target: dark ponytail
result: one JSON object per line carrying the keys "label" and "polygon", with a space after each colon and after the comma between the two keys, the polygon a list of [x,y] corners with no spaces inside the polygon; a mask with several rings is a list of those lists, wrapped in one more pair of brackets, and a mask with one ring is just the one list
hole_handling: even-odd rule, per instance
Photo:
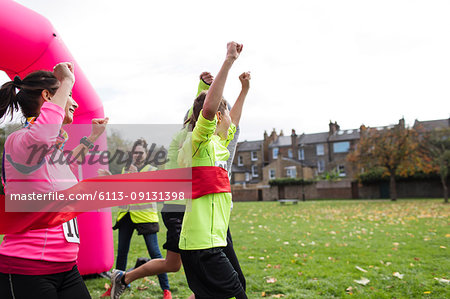
{"label": "dark ponytail", "polygon": [[[191,116],[186,120],[184,124],[189,126],[189,130],[191,130],[192,131],[195,126],[199,116],[200,112],[203,108],[207,93],[207,91],[202,91],[194,101],[192,112]],[[227,103],[225,99],[222,99],[217,110],[223,113],[226,109],[228,104]]]}
{"label": "dark ponytail", "polygon": [[[41,95],[43,90],[48,90],[51,95],[54,95],[59,87],[59,82],[52,72],[44,71],[36,71],[27,75],[22,81],[18,75],[13,80],[3,84],[0,90],[0,119],[10,113],[11,115],[11,119],[13,119],[13,113],[18,111],[19,107],[25,117],[36,117],[40,114],[41,100]],[[20,91],[16,93],[16,88]]]}
{"label": "dark ponytail", "polygon": [[11,113],[11,120],[13,119],[13,115],[14,111],[17,112],[19,108],[18,100],[17,99],[16,88],[15,84],[12,80],[3,84],[0,89],[0,120],[6,113]]}

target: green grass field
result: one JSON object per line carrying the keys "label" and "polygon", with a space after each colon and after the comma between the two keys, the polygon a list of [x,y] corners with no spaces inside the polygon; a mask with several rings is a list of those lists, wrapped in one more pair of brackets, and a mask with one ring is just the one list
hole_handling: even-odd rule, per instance
{"label": "green grass field", "polygon": [[[448,219],[450,206],[443,204],[441,200],[402,200],[395,202],[377,200],[363,201],[349,201],[314,201],[290,205],[281,205],[275,202],[261,202],[235,203],[231,221],[231,228],[236,252],[247,280],[247,291],[249,298],[340,298],[350,296],[360,298],[450,298],[450,286],[446,280],[450,279],[450,256],[448,252],[450,245],[450,231]],[[156,276],[133,282],[131,290],[127,290],[122,298],[163,298]],[[186,298],[191,294],[182,271],[168,274],[174,298]],[[132,267],[137,257],[148,256],[142,237],[134,235],[127,266]],[[93,298],[98,298],[105,290],[106,279],[99,278],[86,281]],[[165,228],[162,224],[159,240],[161,246],[165,239]],[[371,281],[364,285],[354,282],[365,278]]]}

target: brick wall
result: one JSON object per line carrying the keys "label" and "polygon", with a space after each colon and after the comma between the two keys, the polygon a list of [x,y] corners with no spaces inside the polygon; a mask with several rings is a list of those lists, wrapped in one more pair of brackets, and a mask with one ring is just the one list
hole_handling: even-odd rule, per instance
{"label": "brick wall", "polygon": [[[425,181],[409,181],[407,182],[403,181],[397,182],[397,198],[443,198],[443,190],[441,182],[438,180],[427,180]],[[366,185],[359,185],[359,197],[365,199],[380,198],[380,186],[379,182],[374,184]]]}
{"label": "brick wall", "polygon": [[258,201],[258,193],[259,189],[232,189],[232,195],[233,201]]}

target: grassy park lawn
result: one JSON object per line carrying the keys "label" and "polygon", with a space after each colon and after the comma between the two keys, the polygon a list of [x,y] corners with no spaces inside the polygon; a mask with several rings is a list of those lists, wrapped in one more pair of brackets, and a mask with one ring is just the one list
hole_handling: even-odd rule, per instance
{"label": "grassy park lawn", "polygon": [[[235,203],[231,221],[231,228],[235,249],[247,280],[247,291],[249,298],[329,298],[350,296],[360,298],[450,298],[450,286],[447,280],[450,279],[450,230],[448,220],[450,205],[443,204],[441,200],[401,200],[394,202],[380,200],[358,201],[313,201],[291,205],[281,205],[275,202],[261,202]],[[133,282],[131,290],[127,290],[122,298],[163,298],[156,276]],[[174,298],[186,298],[191,294],[182,271],[168,274]],[[132,268],[137,257],[148,256],[142,237],[134,235],[127,266]],[[107,279],[98,278],[85,280],[93,298],[98,298],[105,290]],[[165,239],[165,228],[162,224],[159,241],[161,246]],[[369,282],[365,285],[356,282],[365,280]],[[117,243],[117,230],[113,236]]]}
{"label": "grassy park lawn", "polygon": [[[450,298],[450,285],[445,280],[450,279],[450,231],[448,220],[450,205],[443,204],[441,200],[401,200],[394,202],[377,200],[361,201],[313,201],[291,205],[281,205],[275,202],[261,202],[235,203],[231,221],[231,228],[235,249],[247,280],[247,291],[249,298],[327,298],[351,296],[361,298]],[[156,276],[133,282],[131,289],[124,294],[123,298],[163,298]],[[170,273],[169,278],[174,298],[187,298],[190,293],[182,270],[177,273]],[[134,235],[128,261],[129,268],[133,266],[137,257],[148,256],[142,237]],[[105,290],[106,279],[99,278],[86,281],[93,298],[98,298]],[[162,245],[165,238],[165,228],[162,224],[158,242]],[[366,279],[370,281],[365,285],[354,282]],[[114,236],[117,243],[117,231]]]}

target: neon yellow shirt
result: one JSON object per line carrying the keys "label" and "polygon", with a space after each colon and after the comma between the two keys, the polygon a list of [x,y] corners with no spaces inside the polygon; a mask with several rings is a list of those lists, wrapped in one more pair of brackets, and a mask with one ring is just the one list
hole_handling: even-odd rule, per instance
{"label": "neon yellow shirt", "polygon": [[[143,203],[141,204],[135,204],[131,205],[119,206],[117,217],[117,221],[120,221],[129,211],[130,217],[133,223],[154,223],[160,221],[157,212],[157,207],[156,203]],[[142,168],[139,172],[154,171],[158,169],[148,164]],[[125,166],[122,170],[122,174],[125,173]]]}
{"label": "neon yellow shirt", "polygon": [[[179,247],[183,250],[194,250],[218,247],[224,247],[228,244],[226,240],[231,208],[231,193],[218,193],[214,194],[209,194],[197,199],[188,199],[180,236]],[[234,136],[236,129],[234,123],[229,127],[227,140],[224,140],[214,134],[217,123],[217,118],[211,121],[204,118],[201,111],[199,117],[193,132],[188,135],[184,144],[180,151],[178,158],[179,165],[182,167],[211,166],[218,166],[226,169],[227,161],[229,157],[229,153],[227,146]]]}

